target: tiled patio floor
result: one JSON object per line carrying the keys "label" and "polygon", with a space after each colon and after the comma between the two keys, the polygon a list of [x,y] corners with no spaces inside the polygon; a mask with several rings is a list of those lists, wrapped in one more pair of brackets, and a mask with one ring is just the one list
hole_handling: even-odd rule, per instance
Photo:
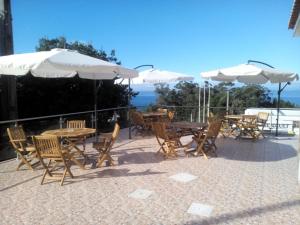
{"label": "tiled patio floor", "polygon": [[[57,181],[40,185],[42,171],[41,167],[34,171],[23,170],[15,172],[17,161],[13,160],[0,163],[0,224],[73,224],[182,224],[300,224],[300,186],[297,182],[298,176],[298,137],[268,138],[254,142],[247,140],[235,140],[231,138],[219,138],[217,142],[218,150],[218,157],[206,160],[202,157],[192,157],[186,158],[182,153],[177,160],[164,160],[160,154],[156,154],[158,146],[154,137],[136,137],[132,140],[127,139],[126,130],[123,130],[120,138],[111,152],[118,165],[111,167],[104,167],[99,169],[91,168],[95,153],[88,144],[90,162],[85,171],[76,166],[70,167],[75,177],[72,181],[69,177],[62,188]],[[177,174],[184,179],[184,183],[170,177]]]}

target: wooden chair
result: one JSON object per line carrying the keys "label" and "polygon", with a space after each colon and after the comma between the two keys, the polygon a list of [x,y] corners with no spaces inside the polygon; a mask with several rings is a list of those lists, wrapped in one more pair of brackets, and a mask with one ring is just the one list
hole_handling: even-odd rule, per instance
{"label": "wooden chair", "polygon": [[99,156],[97,162],[97,167],[101,167],[102,163],[106,160],[108,160],[108,161],[111,166],[115,165],[113,164],[113,160],[110,154],[110,152],[118,136],[120,131],[120,127],[118,123],[116,123],[114,127],[114,129],[112,133],[105,133],[101,135],[98,142],[94,142],[93,144],[93,148],[94,148],[99,152]]}
{"label": "wooden chair", "polygon": [[[85,120],[71,120],[67,121],[67,128],[73,129],[80,128],[86,128],[86,124]],[[85,150],[86,144],[86,137],[84,136],[80,137],[72,138],[69,138],[69,140],[77,144],[82,144],[83,148],[83,150]]]}
{"label": "wooden chair", "polygon": [[139,132],[143,136],[148,132],[151,130],[151,120],[145,120],[141,112],[136,111],[132,111],[130,114],[130,117],[134,127],[133,127],[132,131],[136,130],[136,136]]}
{"label": "wooden chair", "polygon": [[197,146],[194,150],[186,152],[187,155],[193,152],[195,156],[202,154],[205,158],[206,159],[208,159],[207,155],[209,152],[213,152],[217,157],[217,152],[216,154],[217,147],[215,143],[216,139],[217,138],[221,128],[222,124],[222,120],[218,119],[215,120],[210,122],[208,127],[207,130],[200,130],[195,136],[194,134],[193,140],[196,142]]}
{"label": "wooden chair", "polygon": [[31,165],[31,161],[36,158],[36,150],[34,146],[28,142],[27,138],[22,126],[18,126],[16,127],[7,128],[7,132],[11,143],[13,147],[16,152],[19,159],[21,160],[16,170],[18,171],[22,165],[26,165],[30,168],[29,169],[33,170],[33,166],[37,164],[39,162],[32,164]]}
{"label": "wooden chair", "polygon": [[259,131],[257,121],[257,116],[255,115],[243,115],[241,121],[239,121],[237,125],[240,131],[240,134],[236,137],[239,138],[243,136],[249,136],[255,140],[258,139],[259,136],[257,132]]}
{"label": "wooden chair", "polygon": [[175,131],[169,130],[166,129],[166,123],[160,122],[153,122],[152,124],[152,128],[160,147],[158,151],[159,153],[162,149],[163,155],[164,153],[165,158],[176,157],[177,157],[177,153],[176,149],[182,147],[184,147],[180,141],[180,137]]}
{"label": "wooden chair", "polygon": [[[37,151],[37,154],[45,170],[43,174],[41,184],[43,184],[45,179],[56,180],[60,180],[60,185],[62,186],[66,175],[68,174],[73,179],[73,174],[71,173],[70,166],[72,160],[74,160],[74,153],[70,153],[68,149],[63,149],[59,141],[58,137],[50,135],[44,135],[42,136],[33,136],[33,142]],[[57,172],[56,167],[57,169],[58,164],[62,164],[64,169],[62,173],[61,172]],[[43,161],[47,159],[48,160],[47,164]]]}
{"label": "wooden chair", "polygon": [[260,135],[264,136],[262,137],[265,138],[264,133],[264,128],[268,119],[269,115],[269,113],[265,112],[259,112],[257,116],[258,135],[257,137],[259,138]]}

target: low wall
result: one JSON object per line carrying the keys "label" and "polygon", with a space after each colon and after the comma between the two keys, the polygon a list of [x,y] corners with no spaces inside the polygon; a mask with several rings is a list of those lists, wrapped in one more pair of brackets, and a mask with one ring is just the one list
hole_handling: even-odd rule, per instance
{"label": "low wall", "polygon": [[[299,129],[295,129],[295,127],[298,127],[298,122],[296,121],[300,121],[300,111],[299,107],[294,109],[280,109],[279,114],[279,130],[282,131],[299,133]],[[255,115],[259,113],[257,112],[265,112],[269,113],[269,118],[266,124],[266,125],[265,129],[272,130],[276,129],[277,109],[275,108],[249,108],[245,110],[245,114],[248,115]]]}

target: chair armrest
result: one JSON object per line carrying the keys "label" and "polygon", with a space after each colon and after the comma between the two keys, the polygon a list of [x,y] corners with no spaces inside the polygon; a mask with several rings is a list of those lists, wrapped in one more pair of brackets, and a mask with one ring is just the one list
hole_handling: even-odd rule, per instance
{"label": "chair armrest", "polygon": [[13,142],[26,142],[28,140],[24,139],[16,139],[12,140],[9,141]]}

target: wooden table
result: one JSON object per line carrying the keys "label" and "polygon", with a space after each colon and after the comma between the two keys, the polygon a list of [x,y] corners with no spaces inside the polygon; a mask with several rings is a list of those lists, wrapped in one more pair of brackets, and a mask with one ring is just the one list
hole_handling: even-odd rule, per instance
{"label": "wooden table", "polygon": [[67,137],[65,138],[72,137],[79,137],[88,136],[95,133],[96,131],[95,129],[91,128],[63,128],[61,129],[49,130],[42,133],[42,135],[54,135],[60,137]]}
{"label": "wooden table", "polygon": [[144,119],[149,120],[151,121],[149,122],[158,121],[162,118],[168,117],[167,116],[167,114],[163,112],[144,112],[146,113],[142,113]]}
{"label": "wooden table", "polygon": [[188,122],[183,121],[179,122],[173,122],[168,124],[168,126],[175,129],[182,134],[181,136],[193,135],[194,134],[198,131],[207,127],[207,125],[206,123]]}
{"label": "wooden table", "polygon": [[[82,157],[83,155],[85,162],[86,160],[86,156],[82,150],[76,145],[74,141],[71,140],[71,138],[74,138],[85,137],[95,133],[96,131],[96,129],[90,128],[63,128],[61,129],[49,130],[42,133],[42,135],[54,135],[62,139],[67,142],[68,146],[75,149]],[[79,161],[75,161],[75,163],[83,169],[84,169],[84,165],[82,165]]]}
{"label": "wooden table", "polygon": [[144,112],[146,113],[142,113],[143,117],[160,117],[167,116],[167,114],[163,112]]}

